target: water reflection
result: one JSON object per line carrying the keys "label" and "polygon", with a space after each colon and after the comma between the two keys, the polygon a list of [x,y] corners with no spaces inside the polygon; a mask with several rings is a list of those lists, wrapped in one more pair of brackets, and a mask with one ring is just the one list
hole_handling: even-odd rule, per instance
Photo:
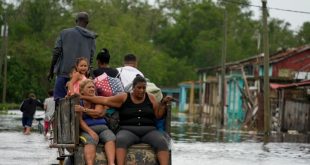
{"label": "water reflection", "polygon": [[[183,113],[173,113],[172,118],[171,128],[172,132],[171,135],[175,141],[184,142],[263,142],[265,138],[261,135],[259,135],[254,131],[242,131],[238,122],[232,120],[227,123],[228,126],[221,128],[216,124],[207,122],[209,121],[208,116],[204,116],[199,114],[195,114],[191,115]],[[306,143],[310,143],[310,136],[302,134],[293,134],[273,133],[268,140],[270,142],[291,142]]]}
{"label": "water reflection", "polygon": [[222,165],[289,165],[305,165],[309,164],[310,158],[310,147],[308,144],[288,143],[270,143],[265,146],[260,143],[219,143],[202,143],[199,142],[195,143],[191,143],[190,145],[187,143],[178,143],[175,148],[173,154],[173,164],[182,165],[186,165],[190,164],[201,165],[211,164]]}
{"label": "water reflection", "polygon": [[[209,123],[210,120],[200,115],[190,115],[179,113],[173,114],[172,125],[172,137],[174,141],[172,145],[172,165],[187,165],[191,164],[200,165],[212,164],[219,165],[290,165],[308,165],[310,161],[310,150],[309,137],[301,135],[276,135],[271,138],[273,142],[263,145],[263,137],[255,135],[255,132],[250,133],[241,131],[233,127],[221,129],[217,129],[216,124]],[[45,165],[49,165],[57,162],[56,158],[57,154],[56,150],[48,148],[48,142],[43,135],[34,132],[29,136],[22,135],[21,118],[21,113],[18,111],[9,111],[6,115],[0,114],[0,137],[1,141],[0,148],[0,165],[19,165],[24,164]],[[38,115],[42,115],[43,112],[38,112]],[[283,144],[278,142],[288,141]],[[36,123],[33,124],[35,128]]]}

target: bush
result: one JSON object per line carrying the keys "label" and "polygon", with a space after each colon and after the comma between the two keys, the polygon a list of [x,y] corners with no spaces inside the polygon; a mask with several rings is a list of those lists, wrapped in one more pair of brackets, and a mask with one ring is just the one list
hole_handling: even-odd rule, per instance
{"label": "bush", "polygon": [[11,103],[1,103],[0,106],[0,111],[5,111],[15,109],[19,109],[20,105],[21,104]]}

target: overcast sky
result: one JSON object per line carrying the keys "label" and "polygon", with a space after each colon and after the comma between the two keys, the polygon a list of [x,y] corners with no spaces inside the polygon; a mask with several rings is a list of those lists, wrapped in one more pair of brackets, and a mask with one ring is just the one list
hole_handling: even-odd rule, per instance
{"label": "overcast sky", "polygon": [[[295,13],[293,12],[281,11],[270,9],[269,11],[270,17],[277,18],[278,18],[285,21],[290,23],[291,24],[291,28],[292,30],[296,31],[301,27],[304,22],[310,22],[310,14]],[[267,0],[267,7],[274,8],[279,8],[289,10],[294,10],[308,12],[310,13],[310,0]],[[259,18],[261,14],[259,11],[259,9],[255,7],[251,7],[251,10],[255,11],[255,19]],[[250,0],[252,5],[255,5],[262,6],[262,4],[261,0]]]}

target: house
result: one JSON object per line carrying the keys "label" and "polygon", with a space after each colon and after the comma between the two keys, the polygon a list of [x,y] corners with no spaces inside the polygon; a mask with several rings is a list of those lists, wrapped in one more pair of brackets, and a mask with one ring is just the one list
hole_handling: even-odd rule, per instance
{"label": "house", "polygon": [[[254,127],[259,129],[263,129],[263,75],[264,71],[263,65],[264,55],[260,54],[246,59],[225,64],[224,93],[224,112],[222,115],[221,108],[221,66],[202,68],[198,69],[199,80],[201,83],[199,95],[200,105],[203,112],[208,113],[214,118],[218,118],[224,115],[224,124],[228,126],[238,123],[248,127]],[[270,83],[283,84],[289,84],[299,82],[310,79],[310,45],[307,45],[280,51],[274,54],[270,55],[270,65],[269,69]],[[277,90],[270,90],[270,108],[274,116],[277,116],[278,120],[285,120],[285,118],[280,118],[277,111],[284,110],[280,109],[279,98],[279,94]],[[284,126],[279,124],[278,128]],[[306,103],[309,104],[309,99]],[[305,88],[310,88],[306,86]]]}

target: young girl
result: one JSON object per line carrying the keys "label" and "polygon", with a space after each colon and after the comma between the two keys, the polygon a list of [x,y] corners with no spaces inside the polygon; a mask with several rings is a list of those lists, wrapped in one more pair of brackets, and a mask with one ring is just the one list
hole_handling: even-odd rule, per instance
{"label": "young girl", "polygon": [[88,60],[86,58],[82,57],[80,58],[78,58],[75,64],[75,71],[72,71],[72,75],[71,79],[68,83],[68,87],[67,96],[70,96],[76,93],[79,93],[79,85],[83,80],[87,79],[88,64]]}

